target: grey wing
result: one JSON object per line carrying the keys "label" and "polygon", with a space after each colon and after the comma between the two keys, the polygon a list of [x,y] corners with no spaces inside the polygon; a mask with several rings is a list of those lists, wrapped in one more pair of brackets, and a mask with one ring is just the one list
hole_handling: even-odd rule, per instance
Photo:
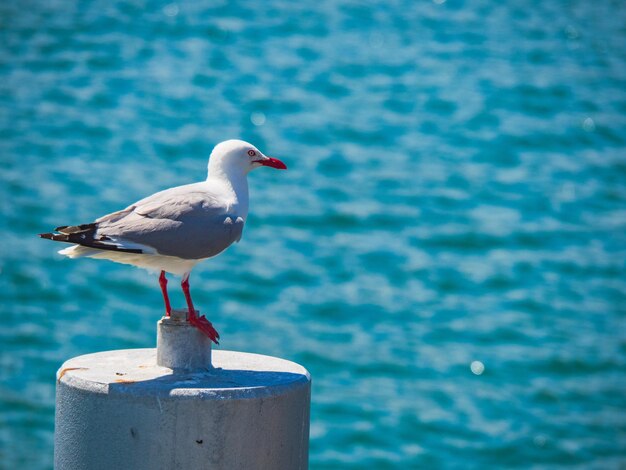
{"label": "grey wing", "polygon": [[156,209],[161,206],[166,206],[168,201],[177,199],[181,196],[194,194],[193,188],[196,184],[188,185],[171,188],[155,193],[140,200],[130,205],[124,209],[105,215],[95,220],[95,223],[101,223],[106,222],[113,223],[122,219],[133,212],[140,207],[152,207]]}
{"label": "grey wing", "polygon": [[194,191],[189,188],[183,187],[167,190],[140,201],[123,210],[98,219],[98,236],[107,238],[119,244],[140,245],[150,247],[159,254],[189,259],[200,259],[215,256],[241,237],[244,223],[242,219],[228,213],[228,207],[216,197],[204,191]]}

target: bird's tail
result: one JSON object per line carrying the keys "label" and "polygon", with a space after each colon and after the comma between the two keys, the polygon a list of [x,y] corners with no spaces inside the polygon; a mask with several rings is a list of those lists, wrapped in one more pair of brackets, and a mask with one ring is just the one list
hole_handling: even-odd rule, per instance
{"label": "bird's tail", "polygon": [[96,254],[101,253],[101,250],[85,246],[79,245],[74,245],[58,251],[59,254],[64,255],[70,258],[77,258],[96,255]]}

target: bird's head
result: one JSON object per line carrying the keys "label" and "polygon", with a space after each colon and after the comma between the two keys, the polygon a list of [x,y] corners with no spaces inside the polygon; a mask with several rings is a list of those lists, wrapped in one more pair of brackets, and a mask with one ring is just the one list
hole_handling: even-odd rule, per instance
{"label": "bird's head", "polygon": [[216,172],[242,171],[246,174],[253,169],[261,166],[265,166],[280,169],[287,169],[286,165],[280,160],[266,156],[253,145],[244,141],[235,139],[222,142],[217,145],[211,154],[209,161],[209,174]]}

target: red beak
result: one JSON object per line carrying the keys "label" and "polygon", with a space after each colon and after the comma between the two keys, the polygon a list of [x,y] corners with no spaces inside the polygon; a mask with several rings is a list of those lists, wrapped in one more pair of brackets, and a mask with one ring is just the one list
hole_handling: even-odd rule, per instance
{"label": "red beak", "polygon": [[271,167],[277,169],[287,169],[287,167],[282,161],[275,158],[268,157],[267,159],[260,160],[256,160],[255,162],[260,164],[261,165]]}

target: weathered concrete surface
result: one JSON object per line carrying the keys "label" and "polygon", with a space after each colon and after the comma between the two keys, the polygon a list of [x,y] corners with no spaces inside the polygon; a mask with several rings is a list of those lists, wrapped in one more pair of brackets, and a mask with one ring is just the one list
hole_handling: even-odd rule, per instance
{"label": "weathered concrete surface", "polygon": [[192,370],[206,368],[211,369],[211,351],[212,341],[204,334],[187,321],[187,309],[182,310],[172,310],[170,317],[163,317],[157,324],[157,364],[161,366],[176,369]]}
{"label": "weathered concrete surface", "polygon": [[208,370],[180,371],[157,365],[157,349],[138,349],[103,352],[76,357],[64,363],[58,373],[55,443],[55,466],[57,470],[80,469],[96,470],[101,469],[281,469],[306,469],[308,465],[309,420],[311,379],[306,369],[296,363],[272,357],[231,351],[213,351],[213,369]]}

